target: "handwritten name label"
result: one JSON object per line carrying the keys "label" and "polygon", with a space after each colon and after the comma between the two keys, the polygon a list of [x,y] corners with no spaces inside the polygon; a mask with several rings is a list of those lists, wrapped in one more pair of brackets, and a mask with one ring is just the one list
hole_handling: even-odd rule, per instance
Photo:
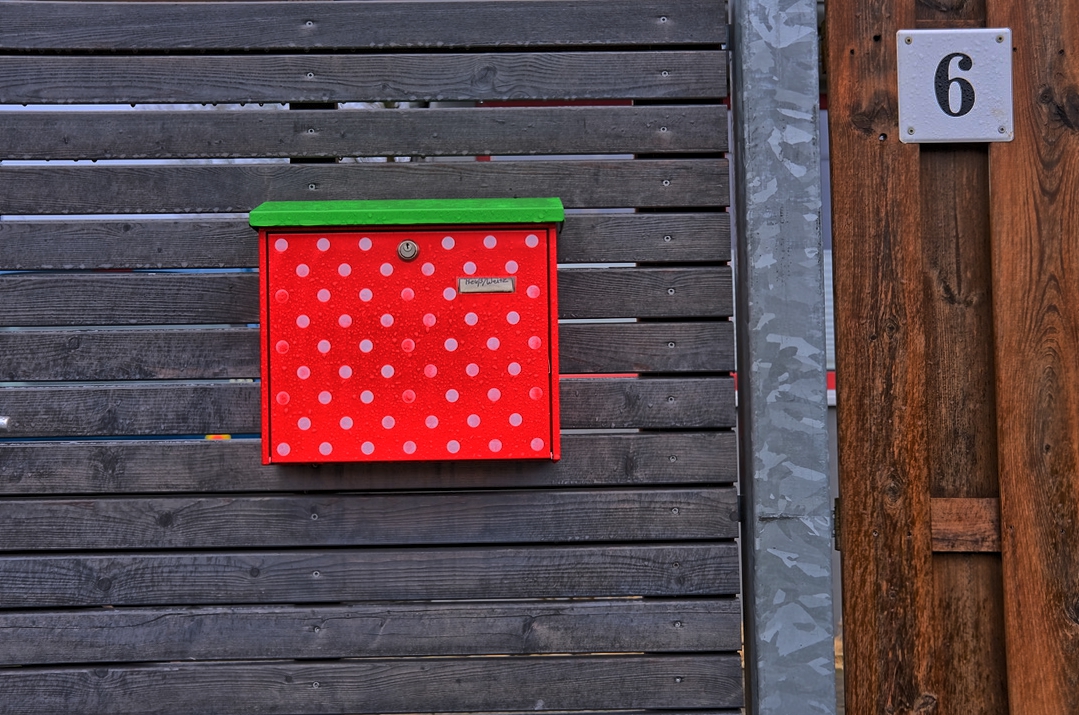
{"label": "handwritten name label", "polygon": [[458,292],[462,294],[477,293],[515,293],[515,277],[506,277],[502,278],[488,277],[462,277],[458,279]]}

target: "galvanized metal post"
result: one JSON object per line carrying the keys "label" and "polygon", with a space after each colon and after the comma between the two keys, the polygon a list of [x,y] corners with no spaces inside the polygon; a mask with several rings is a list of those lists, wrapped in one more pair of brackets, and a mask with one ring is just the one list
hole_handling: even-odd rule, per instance
{"label": "galvanized metal post", "polygon": [[824,284],[822,261],[817,0],[732,0],[734,129],[736,152],[737,269],[740,431],[745,512],[743,535],[746,631],[747,704],[750,713],[776,715],[836,713],[832,592],[832,501],[829,487]]}

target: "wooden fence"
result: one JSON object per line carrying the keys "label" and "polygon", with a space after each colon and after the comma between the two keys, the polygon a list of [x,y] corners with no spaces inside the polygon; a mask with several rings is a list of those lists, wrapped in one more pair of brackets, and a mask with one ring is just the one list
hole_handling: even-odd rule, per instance
{"label": "wooden fence", "polygon": [[[466,0],[459,2],[0,3],[0,381],[0,713],[361,713],[646,710],[717,715],[742,705],[734,417],[726,113],[725,8],[715,0]],[[560,462],[442,463],[262,467],[260,463],[257,247],[244,213],[264,200],[559,196],[570,210],[559,243],[561,316],[560,340],[563,458]],[[424,160],[350,163],[339,158],[403,156]],[[391,102],[388,109],[351,109],[351,102]],[[543,106],[474,106],[509,99]],[[507,154],[506,161],[469,161],[467,157]],[[402,103],[470,105],[399,108]]]}

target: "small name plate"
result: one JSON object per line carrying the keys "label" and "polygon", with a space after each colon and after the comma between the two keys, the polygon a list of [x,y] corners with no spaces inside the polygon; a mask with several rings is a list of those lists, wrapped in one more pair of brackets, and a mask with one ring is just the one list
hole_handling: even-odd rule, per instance
{"label": "small name plate", "polygon": [[462,294],[487,293],[515,293],[515,277],[505,277],[501,278],[489,277],[462,277],[458,279],[458,292]]}

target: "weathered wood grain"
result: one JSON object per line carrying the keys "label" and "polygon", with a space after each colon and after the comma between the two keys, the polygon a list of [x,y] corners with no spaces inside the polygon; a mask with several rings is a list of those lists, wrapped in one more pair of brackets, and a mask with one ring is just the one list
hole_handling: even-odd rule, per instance
{"label": "weathered wood grain", "polygon": [[186,213],[245,212],[268,200],[316,200],[439,198],[508,198],[526,196],[558,196],[567,208],[661,207],[722,207],[729,203],[728,165],[725,159],[663,159],[659,160],[606,160],[410,163],[202,165],[162,166],[0,166],[0,194],[5,195],[4,214]]}
{"label": "weathered wood grain", "polygon": [[[182,273],[88,274],[52,274],[10,274],[0,276],[0,324],[7,326],[249,324],[259,322],[257,273],[186,274]],[[559,318],[666,317],[729,317],[733,310],[732,272],[726,267],[693,268],[630,268],[608,269],[569,268],[558,271]]]}
{"label": "weathered wood grain", "polygon": [[0,688],[5,704],[20,713],[152,713],[156,715],[237,712],[257,712],[272,715],[298,715],[302,713],[391,713],[460,711],[525,710],[541,703],[544,708],[708,708],[737,707],[742,703],[740,663],[736,655],[658,656],[362,660],[336,663],[225,663],[58,669],[19,669],[5,675]]}
{"label": "weathered wood grain", "polygon": [[59,159],[313,157],[491,155],[716,152],[727,151],[726,110],[722,105],[693,105],[689,106],[565,107],[316,111],[168,111],[98,112],[16,111],[0,112],[0,156],[13,159]]}
{"label": "weathered wood grain", "polygon": [[[206,268],[256,267],[258,263],[257,233],[243,220],[202,218],[181,220],[132,218],[127,220],[89,220],[43,221],[7,220],[0,222],[0,270]],[[558,260],[564,263],[613,262],[679,263],[728,262],[731,256],[729,213],[667,213],[659,214],[568,214],[557,240]]]}
{"label": "weathered wood grain", "polygon": [[362,604],[308,607],[221,607],[8,612],[0,615],[0,665],[17,665],[141,661],[218,660],[479,655],[500,654],[736,651],[740,646],[740,608],[736,599],[708,600],[608,600],[565,602],[386,604]]}
{"label": "weathered wood grain", "polygon": [[541,46],[720,44],[726,42],[727,32],[722,7],[709,0],[620,0],[590,1],[551,0],[507,3],[496,1],[458,2],[307,2],[300,6],[285,2],[262,2],[240,5],[230,2],[123,2],[117,3],[5,2],[5,21],[0,28],[0,50],[273,50],[282,51],[340,49]]}
{"label": "weathered wood grain", "polygon": [[[5,437],[49,437],[226,434],[257,434],[260,430],[259,384],[253,383],[177,383],[92,386],[0,387],[0,414],[10,417]],[[564,379],[561,384],[561,416],[563,428],[715,429],[733,427],[735,414],[731,378],[641,379],[602,378],[598,379]]]}
{"label": "weathered wood grain", "polygon": [[997,498],[935,498],[931,500],[931,511],[933,548],[935,552],[1000,552],[1001,543],[1000,530],[1000,504]]}
{"label": "weathered wood grain", "polygon": [[989,2],[989,26],[1011,27],[1014,48],[1015,140],[990,148],[990,181],[995,354],[1002,525],[1002,555],[1009,701],[1014,715],[1029,715],[1079,711],[1079,564],[1075,557],[1079,536],[1079,363],[1079,243],[1079,80],[1079,70],[1073,53],[1079,34],[1079,7],[1074,3],[1036,2],[1014,4]]}
{"label": "weathered wood grain", "polygon": [[557,462],[476,462],[328,464],[324,465],[261,465],[259,440],[202,441],[174,440],[7,443],[0,444],[0,493],[7,495],[114,494],[252,492],[498,488],[729,484],[736,480],[734,432],[595,435],[570,434],[562,435],[562,459]]}
{"label": "weathered wood grain", "polygon": [[0,608],[37,608],[103,605],[137,605],[343,602],[381,600],[480,599],[642,596],[724,596],[738,592],[738,555],[734,543],[713,544],[568,546],[413,549],[388,548],[279,551],[239,551],[171,554],[158,552],[110,555],[16,556],[0,557]]}
{"label": "weathered wood grain", "polygon": [[736,493],[731,487],[682,490],[542,491],[463,492],[434,494],[219,497],[35,500],[0,500],[0,551],[182,549],[212,549],[524,543],[733,539],[738,535]]}
{"label": "weathered wood grain", "polygon": [[717,99],[726,95],[726,53],[718,50],[674,51],[535,52],[384,54],[307,54],[79,56],[0,55],[0,104],[130,103],[235,103],[424,101],[634,99]]}
{"label": "weathered wood grain", "polygon": [[[212,328],[208,329],[165,329],[0,331],[0,381],[48,381],[255,378],[260,374],[258,328]],[[733,328],[730,322],[705,323],[657,323],[563,324],[559,330],[560,369],[564,374],[733,371]]]}

